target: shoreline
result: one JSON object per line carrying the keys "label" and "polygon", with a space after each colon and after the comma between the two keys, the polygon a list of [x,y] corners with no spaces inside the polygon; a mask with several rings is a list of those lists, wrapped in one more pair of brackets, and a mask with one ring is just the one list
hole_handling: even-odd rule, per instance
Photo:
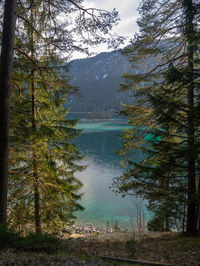
{"label": "shoreline", "polygon": [[91,224],[83,224],[85,225],[78,224],[68,225],[63,229],[63,233],[67,233],[70,235],[76,235],[80,236],[93,235],[104,234],[108,234],[116,232],[131,232],[131,230],[129,229],[120,229],[117,223],[116,223],[113,228],[109,226],[105,227],[101,226],[95,226]]}
{"label": "shoreline", "polygon": [[119,122],[121,124],[128,124],[128,120],[126,120],[118,118],[102,118],[100,119],[96,118],[92,119],[88,118],[81,118],[79,123],[92,123],[107,122],[113,122],[117,123]]}

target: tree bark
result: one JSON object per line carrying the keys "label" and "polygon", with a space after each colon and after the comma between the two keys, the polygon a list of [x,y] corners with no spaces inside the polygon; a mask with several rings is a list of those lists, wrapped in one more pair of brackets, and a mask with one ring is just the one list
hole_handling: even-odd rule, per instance
{"label": "tree bark", "polygon": [[[33,173],[34,191],[34,196],[35,214],[35,228],[36,232],[41,232],[41,227],[40,208],[40,202],[39,183],[39,179],[37,169],[37,158],[35,148],[36,141],[34,140],[32,152],[32,157]],[[35,93],[34,74],[34,67],[32,66],[31,76],[32,76],[31,88],[32,94],[32,129],[34,135],[36,131],[36,127],[35,108]]]}
{"label": "tree bark", "polygon": [[199,175],[198,184],[198,188],[197,203],[197,207],[196,220],[196,224],[197,232],[200,233],[200,177]]}
{"label": "tree bark", "polygon": [[39,184],[39,180],[37,172],[36,157],[34,150],[33,152],[33,171],[34,187],[34,194],[35,210],[35,231],[37,232],[41,232],[41,224],[40,207],[40,201]]}
{"label": "tree bark", "polygon": [[[32,104],[32,131],[34,135],[33,145],[32,154],[33,175],[34,188],[34,192],[35,222],[35,231],[37,232],[41,232],[41,224],[40,205],[40,199],[39,182],[39,178],[37,168],[37,158],[35,146],[37,140],[35,139],[36,127],[36,118],[35,89],[35,67],[33,61],[34,63],[35,58],[34,53],[35,53],[34,44],[34,34],[32,26],[31,29],[31,37],[30,35],[31,41],[31,56],[32,60],[31,73],[31,84]],[[34,25],[34,10],[33,12],[34,3],[31,10],[31,26]]]}
{"label": "tree bark", "polygon": [[188,0],[186,6],[186,21],[187,25],[186,26],[188,45],[188,77],[190,82],[188,88],[188,115],[187,120],[188,118],[188,137],[187,141],[188,145],[188,193],[187,216],[187,224],[186,233],[194,233],[196,230],[195,226],[196,208],[196,188],[195,179],[196,175],[195,170],[195,159],[194,148],[195,142],[194,113],[193,115],[194,107],[194,51],[194,19],[193,0]]}
{"label": "tree bark", "polygon": [[168,232],[170,231],[169,218],[168,214],[167,217],[165,219],[165,231]]}
{"label": "tree bark", "polygon": [[11,85],[13,62],[14,40],[15,34],[16,16],[17,0],[6,0],[4,10],[4,17],[2,39],[1,61],[0,66],[0,222],[7,222],[7,194],[8,172],[8,156],[9,134],[9,119],[10,101]]}
{"label": "tree bark", "polygon": [[[39,184],[39,180],[37,168],[37,157],[35,148],[36,142],[35,138],[33,141],[32,156],[33,174],[34,190],[34,194],[35,214],[35,228],[36,232],[41,232],[41,227],[40,208],[40,201]],[[35,72],[34,67],[32,64],[31,77],[32,81],[31,82],[32,104],[32,107],[31,105],[32,111],[32,131],[35,136],[36,130],[36,119],[35,100],[35,81],[34,83],[35,76]],[[32,49],[31,54],[32,58],[34,58],[33,54],[33,50]]]}

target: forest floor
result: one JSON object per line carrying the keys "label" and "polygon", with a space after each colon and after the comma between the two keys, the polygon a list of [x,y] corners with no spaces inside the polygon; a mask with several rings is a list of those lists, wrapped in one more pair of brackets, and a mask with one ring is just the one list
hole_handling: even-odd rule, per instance
{"label": "forest floor", "polygon": [[148,232],[139,236],[129,232],[125,233],[118,233],[112,233],[104,235],[83,237],[84,238],[76,238],[68,240],[70,249],[73,253],[77,252],[85,256],[107,256],[124,258],[133,259],[141,261],[155,262],[159,263],[177,265],[184,266],[200,266],[200,237],[194,237],[182,236],[176,233],[154,233]]}
{"label": "forest floor", "polygon": [[[117,232],[119,233],[97,234],[80,237],[72,237],[65,239],[61,239],[62,243],[66,250],[61,252],[57,252],[51,255],[44,253],[23,252],[22,250],[12,249],[6,249],[0,252],[0,265],[73,265],[128,265],[125,263],[115,261],[102,260],[101,256],[106,256],[131,259],[141,261],[145,261],[157,263],[184,266],[200,266],[200,237],[188,237],[175,233],[146,233],[139,236],[130,232],[124,233]],[[132,265],[136,265],[134,262]]]}

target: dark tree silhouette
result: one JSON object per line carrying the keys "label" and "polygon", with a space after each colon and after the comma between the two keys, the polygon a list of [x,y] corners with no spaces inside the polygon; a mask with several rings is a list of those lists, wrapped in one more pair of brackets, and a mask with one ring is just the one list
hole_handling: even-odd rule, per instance
{"label": "dark tree silhouette", "polygon": [[8,154],[9,132],[9,116],[10,102],[11,82],[13,61],[14,39],[15,34],[16,16],[17,0],[5,0],[4,15],[3,29],[2,40],[1,59],[0,68],[0,222],[6,222],[7,216],[7,192],[8,170]]}

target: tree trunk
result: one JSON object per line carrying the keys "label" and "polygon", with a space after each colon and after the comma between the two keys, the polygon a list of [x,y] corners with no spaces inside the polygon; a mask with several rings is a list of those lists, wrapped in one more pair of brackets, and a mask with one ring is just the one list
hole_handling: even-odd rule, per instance
{"label": "tree trunk", "polygon": [[196,220],[196,224],[197,232],[200,233],[200,177],[199,175],[198,186],[198,191],[197,200],[198,198],[197,205],[197,209]]}
{"label": "tree trunk", "polygon": [[7,222],[7,194],[8,172],[8,156],[9,134],[9,118],[10,100],[11,84],[13,61],[14,39],[15,34],[16,16],[17,0],[6,0],[5,2],[3,27],[2,40],[1,61],[0,66],[0,222]]}
{"label": "tree trunk", "polygon": [[[34,63],[33,63],[35,59],[34,38],[34,31],[32,27],[31,28],[31,34],[30,38],[31,42],[31,56],[32,60],[31,73],[31,84],[32,104],[32,131],[34,135],[33,143],[32,156],[33,174],[34,190],[35,220],[35,231],[37,232],[41,232],[41,225],[40,206],[40,199],[39,182],[39,178],[37,168],[37,158],[35,146],[37,141],[35,138],[36,136],[36,111],[35,90],[35,67]],[[31,26],[35,26],[34,23],[34,15],[35,15],[33,10],[34,6],[34,4],[32,5],[30,21],[31,19]]]}
{"label": "tree trunk", "polygon": [[188,76],[190,83],[188,87],[188,118],[187,116],[188,122],[188,137],[187,141],[188,145],[188,193],[187,216],[187,224],[186,233],[194,233],[196,230],[195,226],[196,208],[196,199],[195,168],[195,160],[194,147],[195,143],[194,114],[193,115],[194,107],[194,82],[193,84],[194,76],[194,21],[193,23],[194,18],[193,1],[191,0],[186,1],[186,21],[187,25],[186,25],[188,45]]}
{"label": "tree trunk", "polygon": [[187,208],[186,204],[186,200],[184,195],[184,206],[183,213],[182,226],[182,232],[185,232],[185,228],[186,214],[186,206]]}
{"label": "tree trunk", "polygon": [[39,184],[39,180],[38,176],[37,171],[36,159],[34,151],[33,152],[33,170],[34,186],[34,194],[35,210],[35,228],[36,232],[41,232],[41,224],[40,207],[40,201]]}
{"label": "tree trunk", "polygon": [[[34,138],[33,142],[32,157],[33,173],[34,191],[34,195],[35,213],[35,228],[36,232],[41,232],[41,227],[40,208],[40,202],[39,183],[39,179],[37,169],[37,158],[35,148],[36,141]],[[32,80],[31,84],[32,100],[32,130],[34,135],[36,131],[36,119],[35,114],[36,116],[35,109],[35,85],[34,80],[35,76],[34,71],[35,73],[34,66],[32,66],[31,76]]]}
{"label": "tree trunk", "polygon": [[168,215],[165,219],[165,231],[168,232],[170,231],[169,218],[169,217]]}
{"label": "tree trunk", "polygon": [[[169,232],[170,230],[170,213],[168,205],[167,207],[167,211],[165,219],[165,231]],[[170,167],[168,173],[166,177],[166,182],[165,186],[168,192],[170,189],[169,185],[170,181]]]}

